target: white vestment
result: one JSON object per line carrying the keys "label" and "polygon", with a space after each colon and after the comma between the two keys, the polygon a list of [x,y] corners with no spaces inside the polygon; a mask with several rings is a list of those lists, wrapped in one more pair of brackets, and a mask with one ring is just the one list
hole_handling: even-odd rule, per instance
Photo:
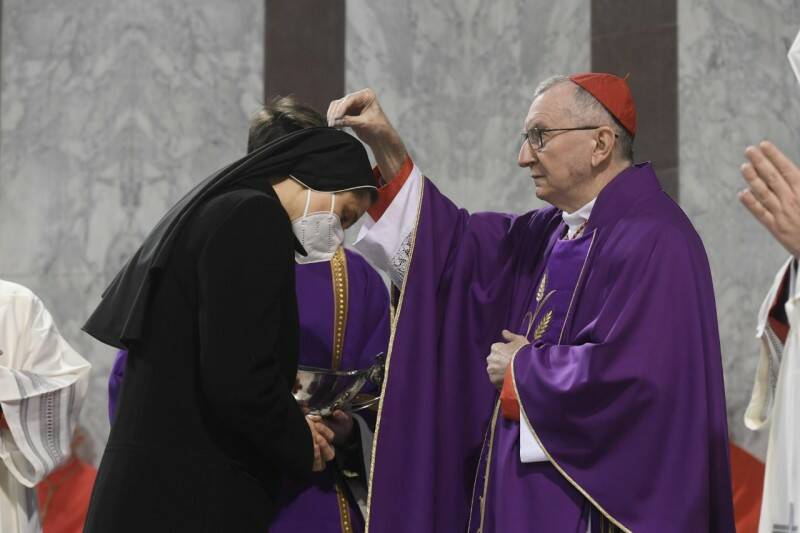
{"label": "white vestment", "polygon": [[[749,429],[758,430],[769,424],[769,439],[759,529],[760,533],[786,532],[797,531],[800,524],[800,299],[795,288],[796,273],[793,258],[780,270],[760,310],[757,336],[760,340],[760,354],[752,396],[745,414],[745,423]],[[780,290],[783,280],[788,274],[790,283],[787,301],[784,306],[789,325],[789,331],[784,345],[769,324],[769,312]]]}
{"label": "white vestment", "polygon": [[0,279],[0,385],[0,409],[8,427],[0,428],[0,533],[11,533],[40,531],[35,485],[69,457],[71,440],[87,388],[90,365],[61,337],[49,313],[39,299],[29,289]]}

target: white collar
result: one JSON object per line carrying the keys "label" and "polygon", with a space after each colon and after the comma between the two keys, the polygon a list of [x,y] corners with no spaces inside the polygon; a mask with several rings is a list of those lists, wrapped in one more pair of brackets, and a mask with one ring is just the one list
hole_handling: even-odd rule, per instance
{"label": "white collar", "polygon": [[596,201],[596,197],[577,210],[571,213],[568,213],[562,210],[562,219],[568,227],[567,238],[572,238],[579,229],[587,222]]}

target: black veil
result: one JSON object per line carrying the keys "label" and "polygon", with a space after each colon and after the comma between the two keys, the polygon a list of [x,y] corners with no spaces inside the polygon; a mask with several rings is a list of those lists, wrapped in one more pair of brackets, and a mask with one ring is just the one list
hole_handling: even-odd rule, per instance
{"label": "black veil", "polygon": [[196,186],[173,206],[155,226],[138,250],[120,271],[103,293],[101,301],[84,326],[85,331],[103,343],[122,348],[141,338],[151,293],[160,272],[165,266],[177,236],[200,204],[253,178],[292,176],[308,187],[318,191],[331,192],[362,188],[375,188],[375,181],[366,151],[359,141],[349,134],[327,127],[301,129],[282,137],[252,152],[211,175]]}

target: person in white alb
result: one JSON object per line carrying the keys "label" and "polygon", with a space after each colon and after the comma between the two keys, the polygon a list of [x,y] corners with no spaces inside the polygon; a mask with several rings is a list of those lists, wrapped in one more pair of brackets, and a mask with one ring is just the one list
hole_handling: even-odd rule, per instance
{"label": "person in white alb", "polygon": [[26,287],[0,279],[0,410],[0,522],[0,533],[24,533],[41,531],[35,486],[70,456],[70,443],[86,391],[90,365],[61,336],[50,315],[39,298]]}
{"label": "person in white alb", "polygon": [[[752,395],[745,414],[745,425],[752,430],[770,429],[759,525],[759,533],[799,531],[800,525],[800,396],[800,295],[797,291],[797,261],[800,256],[800,169],[771,142],[764,141],[745,150],[747,161],[740,170],[748,186],[739,195],[740,200],[751,213],[791,255],[778,272],[759,312],[757,334],[760,341],[760,352]],[[800,33],[787,54],[796,77],[800,80]]]}

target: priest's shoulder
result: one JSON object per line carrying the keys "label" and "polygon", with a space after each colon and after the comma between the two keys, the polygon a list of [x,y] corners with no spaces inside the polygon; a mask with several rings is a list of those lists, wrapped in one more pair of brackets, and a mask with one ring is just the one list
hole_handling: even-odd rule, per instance
{"label": "priest's shoulder", "polygon": [[674,200],[663,192],[640,203],[623,217],[617,227],[620,232],[664,245],[669,244],[678,246],[697,247],[703,248],[702,241],[698,233],[687,216]]}
{"label": "priest's shoulder", "polygon": [[553,206],[546,207],[534,210],[515,216],[512,222],[510,232],[523,231],[527,232],[535,228],[545,228],[555,224],[556,225],[561,224],[561,211]]}
{"label": "priest's shoulder", "polygon": [[555,222],[556,225],[560,223],[561,219],[560,215],[561,211],[554,207],[550,206],[535,210],[521,214],[502,212],[486,211],[473,213],[469,218],[468,224],[473,227],[480,228],[484,228],[488,225],[494,227],[510,234],[523,233],[528,233],[532,230],[539,231],[550,226]]}

